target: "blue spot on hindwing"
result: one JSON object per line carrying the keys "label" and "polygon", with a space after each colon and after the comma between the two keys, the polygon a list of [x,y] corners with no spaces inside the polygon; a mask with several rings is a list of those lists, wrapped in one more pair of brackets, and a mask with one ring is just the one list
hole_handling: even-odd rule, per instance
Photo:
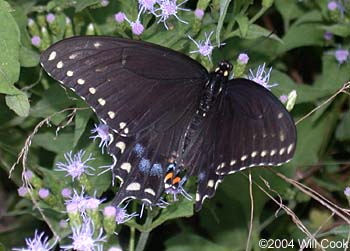
{"label": "blue spot on hindwing", "polygon": [[143,154],[145,149],[141,144],[137,143],[134,147],[134,151],[137,155],[138,157],[142,157]]}
{"label": "blue spot on hindwing", "polygon": [[161,164],[157,163],[155,165],[154,163],[151,169],[150,174],[152,176],[160,176],[158,177],[162,176],[163,171],[162,168]]}
{"label": "blue spot on hindwing", "polygon": [[143,158],[142,158],[139,163],[138,167],[141,172],[148,172],[151,166],[150,160]]}

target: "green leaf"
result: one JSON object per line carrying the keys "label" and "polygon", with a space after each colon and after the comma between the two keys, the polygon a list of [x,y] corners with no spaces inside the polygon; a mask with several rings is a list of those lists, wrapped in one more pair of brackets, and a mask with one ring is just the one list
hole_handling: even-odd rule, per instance
{"label": "green leaf", "polygon": [[8,3],[2,0],[0,0],[0,18],[1,22],[0,29],[0,86],[0,92],[7,94],[20,94],[10,87],[18,80],[20,71],[19,57],[20,39],[20,35],[19,30],[17,24],[14,19],[10,13],[12,10]]}
{"label": "green leaf", "polygon": [[73,0],[73,1],[75,4],[76,12],[79,12],[88,7],[92,5],[96,4],[100,2],[99,0],[89,0],[79,1],[75,1]]}
{"label": "green leaf", "polygon": [[[26,13],[26,8],[24,3],[12,2],[11,3],[11,4],[15,11],[11,12],[11,14],[16,21],[20,32],[20,37],[21,45],[20,50],[19,59],[21,66],[26,67],[33,67],[39,64],[39,55],[36,51],[32,50],[32,46],[30,38],[27,27],[27,23],[28,21]],[[26,7],[30,9],[30,6]]]}
{"label": "green leaf", "polygon": [[[75,126],[74,137],[73,146],[74,148],[77,144],[80,138],[83,134],[86,128],[88,122],[92,114],[92,111],[89,109],[85,109],[87,110],[81,110],[77,111],[77,113],[75,117]],[[86,106],[85,104],[84,106]]]}
{"label": "green leaf", "polygon": [[223,25],[227,12],[229,5],[231,1],[232,0],[221,0],[220,3],[220,14],[216,30],[216,42],[219,46],[221,44],[220,39],[221,32]]}
{"label": "green leaf", "polygon": [[33,67],[38,65],[39,61],[39,54],[33,50],[23,46],[21,46],[20,51],[19,59],[21,66],[26,67]]}
{"label": "green leaf", "polygon": [[321,26],[316,24],[310,23],[298,25],[293,25],[288,31],[284,37],[282,38],[283,42],[278,50],[278,54],[282,54],[286,52],[295,48],[306,46],[321,46],[324,44],[324,40],[323,36],[324,32]]}
{"label": "green leaf", "polygon": [[18,115],[22,117],[24,117],[28,116],[30,107],[29,101],[27,95],[24,93],[17,95],[7,95],[6,98],[6,103],[8,107],[12,110]]}
{"label": "green leaf", "polygon": [[166,247],[166,251],[192,251],[196,250],[207,251],[231,251],[235,250],[235,249],[227,247],[223,247],[207,239],[200,236],[195,235],[192,233],[183,233],[175,236],[165,242]]}
{"label": "green leaf", "polygon": [[169,220],[178,218],[183,217],[189,217],[193,215],[193,202],[185,199],[184,199],[180,202],[178,202],[171,205],[164,209],[159,217],[153,222],[152,223],[150,229],[153,229],[158,226]]}
{"label": "green leaf", "polygon": [[297,2],[299,1],[291,0],[275,0],[274,2],[277,9],[280,13],[282,16],[285,23],[286,24],[288,25],[290,21],[297,18],[298,17],[303,15],[304,13],[303,9],[301,8],[300,3]]}
{"label": "green leaf", "polygon": [[349,25],[345,24],[335,24],[327,26],[322,26],[323,29],[334,34],[335,35],[343,37],[348,37],[350,34],[350,29]]}
{"label": "green leaf", "polygon": [[340,123],[339,124],[336,131],[336,138],[340,141],[350,141],[350,112],[348,111],[344,113]]}
{"label": "green leaf", "polygon": [[248,29],[247,34],[245,38],[248,39],[255,39],[263,37],[264,38],[268,37],[277,41],[282,42],[282,41],[277,35],[273,34],[270,33],[272,32],[258,25],[252,24],[250,24]]}
{"label": "green leaf", "polygon": [[318,162],[321,156],[323,156],[323,152],[325,145],[327,145],[329,138],[334,130],[338,117],[339,107],[342,103],[336,100],[329,109],[324,112],[315,122],[312,118],[320,116],[317,113],[299,123],[297,127],[298,133],[296,152],[292,162],[290,163],[296,166],[306,166],[314,164]]}
{"label": "green leaf", "polygon": [[239,15],[235,18],[239,26],[240,32],[242,37],[246,37],[247,35],[248,30],[249,26],[249,20],[247,16],[246,16]]}
{"label": "green leaf", "polygon": [[36,104],[32,107],[31,112],[31,116],[36,117],[42,117],[46,118],[54,113],[59,111],[65,108],[72,106],[75,102],[73,101],[73,97],[70,97],[66,94],[70,94],[73,96],[70,91],[67,90],[67,91],[58,84],[53,84],[43,95],[42,99]]}
{"label": "green leaf", "polygon": [[143,225],[138,224],[133,220],[124,223],[130,227],[134,227],[140,231],[141,231],[145,232],[150,231],[160,225],[169,220],[178,218],[183,217],[189,217],[193,215],[193,202],[185,199],[184,199],[182,200],[181,200],[176,203],[170,205],[166,208],[161,210],[161,212],[160,216],[151,223],[147,228]]}
{"label": "green leaf", "polygon": [[51,151],[57,153],[68,152],[66,151],[72,150],[72,148],[74,136],[72,133],[67,133],[59,132],[57,136],[52,132],[46,132],[44,133],[40,133],[36,135],[33,139],[33,144],[40,146],[49,151]]}

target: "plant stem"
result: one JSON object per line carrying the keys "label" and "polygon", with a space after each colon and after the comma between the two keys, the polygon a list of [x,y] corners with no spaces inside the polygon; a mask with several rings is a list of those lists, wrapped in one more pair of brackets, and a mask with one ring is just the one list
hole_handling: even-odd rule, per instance
{"label": "plant stem", "polygon": [[141,232],[141,234],[136,247],[136,251],[143,251],[147,243],[149,236],[151,230],[148,230],[148,229],[151,224],[153,219],[152,214],[148,213],[144,227],[146,230]]}
{"label": "plant stem", "polygon": [[131,227],[130,230],[130,234],[129,247],[129,251],[134,251],[135,249],[135,227]]}
{"label": "plant stem", "polygon": [[258,13],[255,14],[249,21],[250,24],[252,24],[258,19],[265,13],[267,9],[265,8],[261,8]]}

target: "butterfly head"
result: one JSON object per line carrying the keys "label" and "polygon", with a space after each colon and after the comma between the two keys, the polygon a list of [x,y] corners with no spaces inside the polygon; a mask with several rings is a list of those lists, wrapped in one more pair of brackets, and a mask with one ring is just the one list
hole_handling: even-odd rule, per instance
{"label": "butterfly head", "polygon": [[228,61],[226,60],[222,60],[224,61],[220,61],[216,69],[215,68],[215,73],[222,75],[225,77],[228,77],[233,68],[232,64]]}

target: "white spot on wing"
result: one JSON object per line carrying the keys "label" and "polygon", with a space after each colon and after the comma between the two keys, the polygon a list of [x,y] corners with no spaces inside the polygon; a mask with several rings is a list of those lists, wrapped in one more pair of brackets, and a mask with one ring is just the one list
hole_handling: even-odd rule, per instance
{"label": "white spot on wing", "polygon": [[252,159],[253,158],[259,153],[257,151],[253,151],[251,155]]}
{"label": "white spot on wing", "polygon": [[231,160],[230,165],[231,166],[233,166],[236,162],[236,160]]}
{"label": "white spot on wing", "polygon": [[156,195],[155,191],[151,188],[147,188],[143,191],[146,193],[150,194],[154,196]]}
{"label": "white spot on wing", "polygon": [[98,42],[95,42],[94,45],[95,48],[98,48],[102,45]]}
{"label": "white spot on wing", "polygon": [[214,180],[209,180],[207,186],[209,187],[213,187],[214,185]]}
{"label": "white spot on wing", "polygon": [[111,118],[109,119],[114,119],[115,117],[115,113],[113,111],[109,111],[108,114],[108,116]]}
{"label": "white spot on wing", "polygon": [[126,147],[126,144],[124,142],[120,141],[116,143],[116,147],[120,149],[121,153],[123,153]]}
{"label": "white spot on wing", "polygon": [[284,147],[280,149],[279,154],[282,155],[283,155],[286,149],[285,147]]}
{"label": "white spot on wing", "polygon": [[292,150],[294,146],[293,142],[292,144],[289,145],[287,150],[287,154],[291,154],[290,153]]}
{"label": "white spot on wing", "polygon": [[276,148],[275,150],[274,148],[272,151],[271,149],[270,156],[274,156],[277,152]]}
{"label": "white spot on wing", "polygon": [[78,79],[77,82],[79,85],[83,85],[85,82],[86,81],[82,79]]}
{"label": "white spot on wing", "polygon": [[52,51],[49,56],[48,61],[51,61],[55,59],[56,57],[56,51]]}
{"label": "white spot on wing", "polygon": [[78,56],[77,55],[75,52],[73,55],[72,53],[69,57],[69,59],[74,59]]}
{"label": "white spot on wing", "polygon": [[69,71],[66,72],[66,74],[68,77],[72,77],[74,73],[74,72],[69,70]]}
{"label": "white spot on wing", "polygon": [[61,69],[63,66],[64,65],[62,61],[59,61],[56,66],[58,69]]}
{"label": "white spot on wing", "polygon": [[120,129],[123,129],[126,125],[126,123],[124,122],[120,122],[119,125]]}
{"label": "white spot on wing", "polygon": [[264,149],[261,153],[261,157],[265,157],[266,156],[268,152],[265,150]]}
{"label": "white spot on wing", "polygon": [[103,106],[107,103],[106,102],[103,98],[99,98],[98,101],[101,106]]}
{"label": "white spot on wing", "polygon": [[249,157],[247,155],[243,155],[241,158],[241,161],[243,161],[247,159]]}
{"label": "white spot on wing", "polygon": [[278,119],[281,119],[283,117],[283,113],[279,113],[278,115]]}
{"label": "white spot on wing", "polygon": [[95,94],[96,93],[96,89],[92,87],[91,88],[90,86],[89,91],[91,94]]}
{"label": "white spot on wing", "polygon": [[131,169],[131,164],[129,162],[125,162],[121,164],[120,168],[124,170],[129,173]]}
{"label": "white spot on wing", "polygon": [[196,193],[196,199],[195,197],[196,201],[200,201],[201,199],[201,197],[199,193]]}
{"label": "white spot on wing", "polygon": [[129,191],[136,191],[140,190],[141,186],[140,183],[134,182],[132,183],[131,183],[127,186],[126,190]]}

